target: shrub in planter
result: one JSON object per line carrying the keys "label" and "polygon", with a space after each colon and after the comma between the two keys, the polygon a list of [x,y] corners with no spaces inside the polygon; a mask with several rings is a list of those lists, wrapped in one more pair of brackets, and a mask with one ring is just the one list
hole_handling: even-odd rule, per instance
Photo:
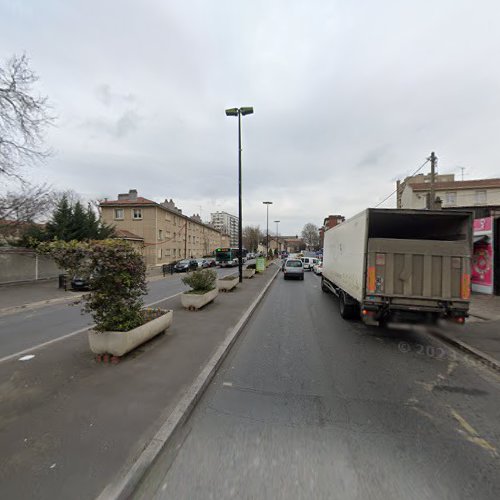
{"label": "shrub in planter", "polygon": [[191,290],[184,293],[200,294],[204,294],[216,288],[216,283],[217,275],[216,271],[209,269],[204,269],[202,270],[195,271],[186,277],[182,278],[182,282],[191,288]]}
{"label": "shrub in planter", "polygon": [[256,269],[256,263],[254,263],[247,265],[246,268],[249,269]]}
{"label": "shrub in planter", "polygon": [[84,306],[83,311],[91,313],[92,317],[96,324],[94,330],[100,332],[104,331],[125,332],[142,325],[148,321],[154,313],[144,310],[143,297],[146,293],[146,267],[141,255],[127,243],[115,240],[103,240],[91,242],[69,242],[57,241],[43,244],[39,247],[39,251],[50,254],[59,266],[67,270],[69,274],[81,276],[89,280],[91,292],[83,296]]}

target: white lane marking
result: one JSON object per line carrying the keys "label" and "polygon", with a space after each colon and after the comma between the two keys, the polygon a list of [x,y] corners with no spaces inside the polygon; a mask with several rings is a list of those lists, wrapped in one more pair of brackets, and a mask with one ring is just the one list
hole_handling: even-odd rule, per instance
{"label": "white lane marking", "polygon": [[32,359],[36,356],[34,355],[27,355],[25,356],[24,356],[20,358],[19,357],[19,361],[27,361]]}
{"label": "white lane marking", "polygon": [[[87,331],[95,326],[94,324],[88,326],[67,334],[26,349],[16,353],[0,358],[0,363],[4,362],[42,348],[52,344],[71,337],[81,333]],[[149,307],[155,305],[159,303],[175,297],[183,293],[184,292],[180,292],[173,295],[153,302],[145,305],[145,307]]]}
{"label": "white lane marking", "polygon": [[231,386],[233,386],[232,382],[223,382],[223,386],[233,387]]}

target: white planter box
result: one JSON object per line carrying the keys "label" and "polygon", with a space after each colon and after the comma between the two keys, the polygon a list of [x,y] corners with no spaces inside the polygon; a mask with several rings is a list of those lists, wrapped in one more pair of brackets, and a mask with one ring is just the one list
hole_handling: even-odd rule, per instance
{"label": "white planter box", "polygon": [[183,293],[181,296],[181,302],[183,307],[187,309],[193,309],[197,310],[201,308],[205,305],[214,300],[218,294],[218,289],[216,288],[204,294],[197,294]]}
{"label": "white planter box", "polygon": [[243,278],[252,278],[255,274],[255,269],[243,269]]}
{"label": "white planter box", "polygon": [[234,276],[236,277],[231,277],[231,279],[218,279],[217,282],[217,287],[219,291],[229,291],[236,287],[238,285],[239,281],[239,276]]}
{"label": "white planter box", "polygon": [[116,332],[112,331],[98,332],[90,330],[88,336],[91,351],[96,354],[111,354],[119,357],[123,355],[169,328],[172,322],[174,312],[170,309],[167,313],[147,323],[127,332]]}

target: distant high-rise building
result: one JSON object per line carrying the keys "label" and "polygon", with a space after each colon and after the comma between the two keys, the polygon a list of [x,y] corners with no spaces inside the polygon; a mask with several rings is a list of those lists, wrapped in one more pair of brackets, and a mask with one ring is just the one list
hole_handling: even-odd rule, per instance
{"label": "distant high-rise building", "polygon": [[229,235],[230,239],[230,247],[238,247],[238,217],[230,214],[226,212],[218,212],[220,211],[211,214],[211,222],[214,227],[218,230]]}

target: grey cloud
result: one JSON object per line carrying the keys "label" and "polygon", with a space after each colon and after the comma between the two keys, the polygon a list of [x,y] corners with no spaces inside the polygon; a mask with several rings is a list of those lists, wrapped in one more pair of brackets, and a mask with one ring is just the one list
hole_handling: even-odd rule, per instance
{"label": "grey cloud", "polygon": [[106,106],[109,106],[113,104],[132,103],[136,102],[137,98],[133,93],[122,94],[118,92],[114,92],[109,84],[99,84],[95,90],[95,94],[99,102],[100,102]]}
{"label": "grey cloud", "polygon": [[140,115],[134,110],[127,110],[121,114],[118,118],[114,119],[110,118],[91,118],[84,121],[81,125],[82,128],[89,130],[91,137],[95,138],[104,134],[120,140],[130,134],[137,129],[141,119]]}

